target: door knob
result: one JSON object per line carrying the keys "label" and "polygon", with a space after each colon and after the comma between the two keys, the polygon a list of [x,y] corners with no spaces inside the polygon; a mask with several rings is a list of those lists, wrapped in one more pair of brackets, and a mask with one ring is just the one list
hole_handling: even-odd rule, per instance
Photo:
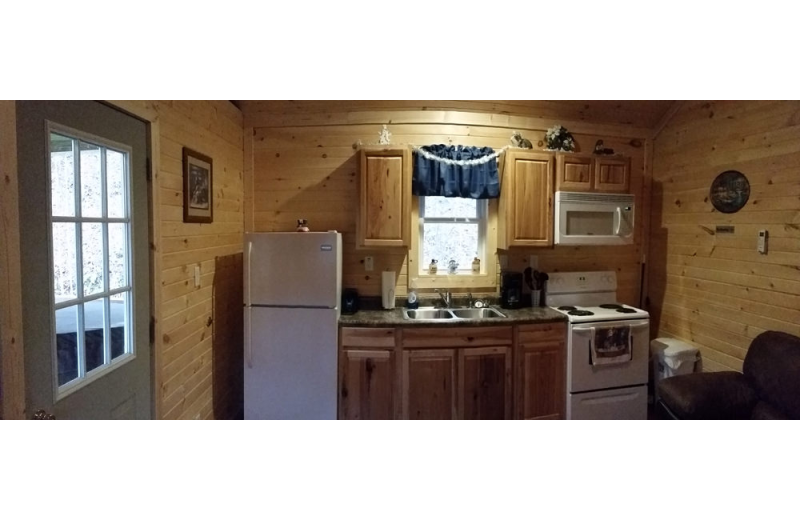
{"label": "door knob", "polygon": [[39,409],[33,414],[32,419],[35,420],[55,420],[56,418],[54,415],[46,413],[44,409]]}

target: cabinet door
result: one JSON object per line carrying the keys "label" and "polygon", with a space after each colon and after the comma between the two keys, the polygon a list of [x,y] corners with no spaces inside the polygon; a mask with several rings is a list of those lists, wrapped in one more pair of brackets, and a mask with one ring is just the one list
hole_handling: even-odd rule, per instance
{"label": "cabinet door", "polygon": [[455,349],[436,349],[434,350],[407,350],[403,352],[403,377],[402,390],[403,394],[402,417],[406,419],[453,419],[457,418],[456,409],[456,385],[455,376],[456,366]]}
{"label": "cabinet door", "polygon": [[339,419],[378,419],[385,420],[394,418],[394,393],[395,369],[394,352],[386,350],[343,350],[340,361],[341,368],[339,414]]}
{"label": "cabinet door", "polygon": [[563,324],[554,325],[536,326],[526,328],[520,327],[518,351],[517,385],[517,418],[526,419],[564,419],[566,388],[565,377],[565,338],[566,330]]}
{"label": "cabinet door", "polygon": [[360,190],[359,213],[357,225],[358,245],[362,247],[408,246],[410,237],[410,200],[411,194],[409,169],[411,164],[410,151],[406,148],[385,148],[381,149],[362,149],[360,164]]}
{"label": "cabinet door", "polygon": [[458,352],[458,419],[483,419],[498,420],[511,418],[511,349],[506,347],[466,348]]}
{"label": "cabinet door", "polygon": [[592,190],[592,157],[566,154],[558,154],[556,158],[556,191],[574,191],[583,192]]}
{"label": "cabinet door", "polygon": [[625,193],[629,192],[630,178],[629,158],[596,158],[594,168],[594,190],[601,192],[618,192]]}
{"label": "cabinet door", "polygon": [[531,247],[552,245],[553,227],[553,189],[554,155],[546,153],[510,151],[506,161],[501,200],[505,230],[505,246],[527,246]]}

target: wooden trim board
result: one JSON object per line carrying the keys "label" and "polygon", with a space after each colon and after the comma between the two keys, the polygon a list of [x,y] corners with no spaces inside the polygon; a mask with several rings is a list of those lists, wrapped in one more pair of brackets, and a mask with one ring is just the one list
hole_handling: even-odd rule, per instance
{"label": "wooden trim board", "polygon": [[2,358],[0,366],[0,381],[2,385],[2,401],[0,409],[2,419],[25,419],[25,387],[22,324],[20,237],[18,202],[18,182],[16,124],[16,101],[0,100],[0,181],[2,185],[0,192],[0,235],[4,247],[0,253],[0,344],[0,354]]}

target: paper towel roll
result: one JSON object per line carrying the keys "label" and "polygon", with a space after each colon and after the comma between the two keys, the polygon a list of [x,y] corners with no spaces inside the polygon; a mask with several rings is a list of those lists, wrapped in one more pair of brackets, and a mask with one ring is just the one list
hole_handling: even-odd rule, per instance
{"label": "paper towel roll", "polygon": [[383,271],[381,280],[382,282],[382,305],[384,309],[395,309],[395,295],[396,273],[393,271]]}

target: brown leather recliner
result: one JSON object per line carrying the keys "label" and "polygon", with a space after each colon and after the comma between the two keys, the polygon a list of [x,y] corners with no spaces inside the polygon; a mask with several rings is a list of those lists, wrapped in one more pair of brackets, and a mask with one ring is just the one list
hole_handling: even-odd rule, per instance
{"label": "brown leather recliner", "polygon": [[800,419],[800,338],[783,332],[766,331],[753,340],[744,360],[743,373],[731,371],[687,374],[666,378],[659,382],[659,403],[671,417],[682,419]]}

